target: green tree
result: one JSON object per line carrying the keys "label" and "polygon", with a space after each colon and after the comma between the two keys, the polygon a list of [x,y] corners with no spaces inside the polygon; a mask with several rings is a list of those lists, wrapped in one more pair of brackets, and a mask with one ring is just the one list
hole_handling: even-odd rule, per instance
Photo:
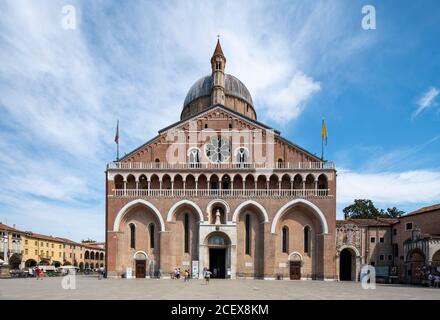
{"label": "green tree", "polygon": [[402,216],[405,212],[396,208],[397,207],[392,207],[394,208],[388,208],[386,214],[388,217],[395,218]]}
{"label": "green tree", "polygon": [[373,218],[371,219],[380,218],[395,218],[399,217],[406,212],[400,210],[395,207],[391,208],[387,208],[386,211],[382,209],[378,209],[371,200],[367,199],[356,199],[353,204],[348,206],[343,209],[345,219],[349,218],[360,219],[364,219]]}
{"label": "green tree", "polygon": [[345,219],[349,218],[364,219],[370,218],[374,218],[379,216],[380,212],[374,205],[372,201],[367,199],[356,199],[353,204],[352,204],[348,206],[343,209]]}

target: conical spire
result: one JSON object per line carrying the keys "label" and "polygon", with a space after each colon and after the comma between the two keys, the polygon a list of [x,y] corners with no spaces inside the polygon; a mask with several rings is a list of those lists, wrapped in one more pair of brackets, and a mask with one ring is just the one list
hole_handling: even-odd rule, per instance
{"label": "conical spire", "polygon": [[215,57],[219,57],[219,56],[223,58],[224,62],[226,62],[226,57],[225,57],[223,52],[222,49],[219,38],[218,38],[217,42],[213,55],[211,59],[211,62],[213,62],[215,58]]}
{"label": "conical spire", "polygon": [[219,55],[224,56],[221,46],[219,38],[218,40],[213,54],[213,56]]}

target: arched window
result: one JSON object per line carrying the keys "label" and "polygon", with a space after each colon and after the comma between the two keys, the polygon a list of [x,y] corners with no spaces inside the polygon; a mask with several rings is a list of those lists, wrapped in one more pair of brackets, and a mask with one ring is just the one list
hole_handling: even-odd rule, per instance
{"label": "arched window", "polygon": [[288,229],[286,226],[282,228],[282,252],[284,253],[288,253],[288,248],[289,234]]}
{"label": "arched window", "polygon": [[189,159],[188,158],[191,167],[197,167],[200,162],[200,153],[199,149],[195,148],[193,148],[188,151],[188,155]]}
{"label": "arched window", "polygon": [[247,149],[245,148],[238,148],[236,152],[236,159],[237,163],[241,163],[239,164],[245,163],[249,161],[249,153]]}
{"label": "arched window", "polygon": [[136,229],[134,224],[131,224],[129,225],[130,229],[130,248],[135,248],[135,229]]}
{"label": "arched window", "polygon": [[245,254],[251,255],[250,254],[251,249],[250,246],[250,216],[248,213],[245,218]]}
{"label": "arched window", "polygon": [[153,223],[152,222],[149,226],[150,243],[150,248],[154,249],[155,245],[155,240],[154,242],[155,236],[155,227]]}
{"label": "arched window", "polygon": [[309,237],[310,231],[310,227],[308,226],[307,225],[304,229],[304,253],[309,253],[309,241],[310,235]]}
{"label": "arched window", "polygon": [[186,214],[184,216],[184,251],[185,253],[189,253],[189,216],[190,215]]}

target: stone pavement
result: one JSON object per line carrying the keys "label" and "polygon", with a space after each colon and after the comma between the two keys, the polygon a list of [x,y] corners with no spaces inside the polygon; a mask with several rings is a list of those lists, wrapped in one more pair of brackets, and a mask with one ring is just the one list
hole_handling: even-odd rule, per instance
{"label": "stone pavement", "polygon": [[76,289],[65,290],[61,287],[62,278],[47,278],[43,280],[27,279],[8,279],[0,280],[0,299],[93,299],[193,299],[197,300],[204,299],[290,299],[371,299],[375,300],[392,299],[433,299],[440,300],[440,289],[414,286],[377,284],[375,290],[363,290],[360,283],[350,282],[267,280],[211,280],[210,285],[205,285],[203,280],[191,280],[188,284],[180,280],[134,279],[106,279],[100,280],[93,276],[76,276]]}

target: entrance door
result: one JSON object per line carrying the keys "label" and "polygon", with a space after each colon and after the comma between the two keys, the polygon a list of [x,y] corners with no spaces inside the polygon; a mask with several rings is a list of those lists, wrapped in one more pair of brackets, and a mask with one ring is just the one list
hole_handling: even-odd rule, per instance
{"label": "entrance door", "polygon": [[349,281],[353,280],[352,277],[352,255],[349,249],[343,249],[340,254],[340,280],[343,281]]}
{"label": "entrance door", "polygon": [[290,279],[293,280],[300,280],[301,278],[301,262],[299,261],[290,261]]}
{"label": "entrance door", "polygon": [[209,268],[212,273],[212,277],[215,278],[225,278],[226,270],[226,249],[222,248],[210,248],[209,251]]}
{"label": "entrance door", "polygon": [[146,261],[144,260],[136,260],[136,268],[135,272],[136,278],[145,278],[146,274]]}

